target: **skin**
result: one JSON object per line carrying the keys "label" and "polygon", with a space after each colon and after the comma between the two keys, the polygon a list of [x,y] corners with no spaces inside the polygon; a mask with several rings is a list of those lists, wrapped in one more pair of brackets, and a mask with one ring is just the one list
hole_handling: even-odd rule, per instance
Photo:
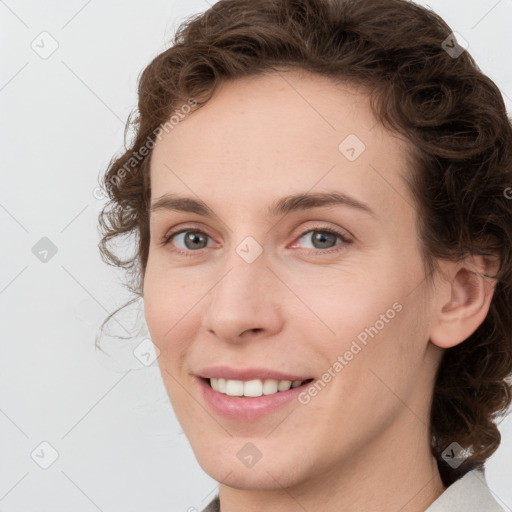
{"label": "skin", "polygon": [[[417,231],[417,211],[403,178],[410,170],[407,143],[377,124],[365,94],[354,87],[334,83],[320,76],[288,71],[223,83],[208,104],[192,113],[157,143],[151,161],[152,202],[168,192],[203,200],[216,214],[210,218],[191,213],[157,209],[150,217],[151,242],[144,284],[145,316],[152,339],[160,351],[159,365],[175,413],[202,468],[218,482],[222,512],[239,510],[294,511],[424,511],[445,489],[430,451],[429,414],[435,373],[444,349],[461,342],[474,331],[486,316],[493,288],[473,271],[486,269],[486,262],[476,258],[458,263],[441,262],[442,275],[435,273],[432,286],[426,278]],[[213,414],[200,395],[194,373],[207,366],[260,367],[320,378],[364,329],[374,325],[397,302],[403,307],[306,406],[294,401],[256,422],[229,420]],[[372,213],[344,205],[325,206],[272,217],[266,212],[271,202],[294,192],[343,192],[371,207]],[[182,234],[163,246],[165,234],[185,228],[208,234],[206,248],[186,248]],[[355,134],[367,147],[355,161],[348,160],[337,147],[350,134]],[[263,253],[251,264],[240,257],[235,248],[249,235],[263,247]],[[315,247],[312,235],[326,228],[341,230],[352,242],[334,238],[328,248]],[[249,441],[263,454],[251,469],[242,464],[236,454]]]}

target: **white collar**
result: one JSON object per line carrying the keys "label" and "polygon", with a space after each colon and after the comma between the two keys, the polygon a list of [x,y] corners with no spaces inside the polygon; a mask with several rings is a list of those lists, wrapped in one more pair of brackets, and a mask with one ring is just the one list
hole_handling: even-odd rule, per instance
{"label": "white collar", "polygon": [[487,484],[484,471],[477,469],[473,469],[449,486],[441,496],[427,508],[425,512],[505,512],[500,506],[493,496]]}

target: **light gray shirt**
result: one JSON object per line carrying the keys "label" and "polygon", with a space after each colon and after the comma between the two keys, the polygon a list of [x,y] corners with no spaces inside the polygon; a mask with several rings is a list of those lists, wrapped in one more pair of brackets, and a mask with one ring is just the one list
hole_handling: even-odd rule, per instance
{"label": "light gray shirt", "polygon": [[[442,495],[433,503],[427,508],[425,512],[504,512],[504,510],[493,497],[487,485],[484,472],[476,469],[467,473],[461,478],[448,487]],[[218,497],[217,495],[202,512],[220,512],[220,506]]]}
{"label": "light gray shirt", "polygon": [[500,506],[491,493],[487,484],[484,471],[475,469],[467,473],[461,478],[448,487],[442,495],[433,503],[424,512],[504,512],[504,509]]}

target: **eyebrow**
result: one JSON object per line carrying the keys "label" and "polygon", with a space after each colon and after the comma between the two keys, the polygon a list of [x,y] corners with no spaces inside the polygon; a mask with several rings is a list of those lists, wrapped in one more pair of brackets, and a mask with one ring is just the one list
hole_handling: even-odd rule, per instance
{"label": "eyebrow", "polygon": [[[270,216],[275,216],[284,215],[292,212],[306,210],[319,207],[332,206],[343,206],[363,211],[374,216],[376,215],[368,205],[344,193],[334,191],[327,193],[301,193],[280,198],[269,206],[268,212]],[[163,210],[193,213],[206,217],[215,217],[214,211],[201,200],[174,194],[165,194],[153,202],[150,208],[150,213]]]}

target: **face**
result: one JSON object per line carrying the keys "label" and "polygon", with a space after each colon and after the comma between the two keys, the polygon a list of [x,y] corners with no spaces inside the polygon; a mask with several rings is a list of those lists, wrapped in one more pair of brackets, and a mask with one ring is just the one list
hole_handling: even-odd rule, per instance
{"label": "face", "polygon": [[152,339],[160,351],[159,364],[174,410],[201,466],[213,478],[235,488],[271,489],[303,483],[368,458],[390,457],[398,438],[420,435],[421,422],[413,416],[427,417],[437,355],[429,339],[432,308],[420,252],[415,205],[402,177],[409,173],[406,144],[375,122],[366,94],[317,76],[287,72],[224,83],[209,102],[177,125],[157,143],[151,161],[152,210],[150,218],[151,241],[144,285],[145,316]]}

